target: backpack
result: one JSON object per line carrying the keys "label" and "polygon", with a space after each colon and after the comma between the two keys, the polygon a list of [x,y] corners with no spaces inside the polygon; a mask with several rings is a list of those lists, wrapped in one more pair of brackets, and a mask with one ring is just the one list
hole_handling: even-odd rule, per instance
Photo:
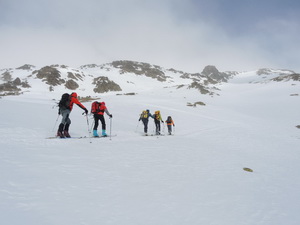
{"label": "backpack", "polygon": [[144,110],[141,115],[141,118],[148,118],[148,112],[145,110]]}
{"label": "backpack", "polygon": [[100,102],[94,101],[92,104],[91,109],[91,113],[96,114],[100,112],[100,108],[101,104]]}
{"label": "backpack", "polygon": [[171,116],[168,116],[167,120],[165,121],[168,123],[172,123],[172,119]]}
{"label": "backpack", "polygon": [[160,119],[160,111],[155,111],[155,119],[158,120]]}
{"label": "backpack", "polygon": [[60,109],[61,110],[70,109],[70,101],[71,97],[68,93],[64,93],[61,98],[61,99],[58,104],[58,105]]}

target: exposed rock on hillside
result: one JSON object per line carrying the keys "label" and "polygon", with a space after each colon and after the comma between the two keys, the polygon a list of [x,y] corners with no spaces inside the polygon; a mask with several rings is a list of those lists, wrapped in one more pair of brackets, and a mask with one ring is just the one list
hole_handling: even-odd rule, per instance
{"label": "exposed rock on hillside", "polygon": [[12,74],[11,76],[10,72],[6,71],[7,72],[2,73],[2,80],[7,82],[12,80]]}
{"label": "exposed rock on hillside", "polygon": [[188,88],[193,88],[199,90],[201,94],[213,94],[213,93],[209,91],[206,87],[198,82],[195,81],[189,85]]}
{"label": "exposed rock on hillside", "polygon": [[106,77],[102,76],[99,77],[94,79],[93,84],[95,84],[95,88],[93,89],[95,93],[103,93],[111,91],[122,91],[121,87],[117,84],[114,82],[110,80]]}
{"label": "exposed rock on hillside", "polygon": [[65,65],[54,64],[49,67],[57,68],[61,68],[66,69],[69,67]]}
{"label": "exposed rock on hillside", "polygon": [[0,84],[0,92],[18,92],[22,90],[19,88],[14,84],[12,83],[14,82],[6,82],[8,83]]}
{"label": "exposed rock on hillside", "polygon": [[80,66],[80,69],[85,69],[92,68],[96,68],[100,66],[96,64],[88,64],[86,65]]}
{"label": "exposed rock on hillside", "polygon": [[182,73],[182,75],[180,77],[184,79],[196,79],[194,78],[199,79],[201,78],[201,74],[199,73],[193,73],[195,74],[187,73]]}
{"label": "exposed rock on hillside", "polygon": [[205,77],[210,78],[218,82],[227,82],[230,77],[230,75],[226,73],[222,72],[219,72],[217,68],[215,66],[209,65],[210,66],[206,66],[203,70],[201,74],[207,76]]}
{"label": "exposed rock on hillside", "polygon": [[187,105],[187,106],[196,107],[198,105],[203,106],[207,105],[206,104],[200,101],[198,102],[192,103],[188,102]]}
{"label": "exposed rock on hillside", "polygon": [[149,63],[144,63],[129,61],[114,61],[113,63],[112,61],[112,66],[116,68],[120,69],[120,74],[129,73],[133,73],[137,75],[144,75],[151,78],[156,79],[159,81],[166,81],[167,78],[161,67],[153,65],[147,64]]}
{"label": "exposed rock on hillside", "polygon": [[72,90],[76,90],[79,86],[74,80],[68,80],[65,85],[66,88]]}
{"label": "exposed rock on hillside", "polygon": [[68,78],[76,80],[80,80],[83,81],[83,76],[78,73],[72,74],[74,73],[68,72]]}
{"label": "exposed rock on hillside", "polygon": [[289,81],[291,80],[296,81],[300,81],[300,74],[298,74],[294,73],[294,74],[285,75],[279,76],[270,80],[280,82],[283,81]]}
{"label": "exposed rock on hillside", "polygon": [[34,67],[35,69],[35,66],[28,64],[24,64],[24,65],[17,68],[15,69],[22,70],[28,70],[28,71],[33,69]]}
{"label": "exposed rock on hillside", "polygon": [[60,85],[65,83],[65,80],[61,79],[61,76],[59,71],[55,68],[48,66],[46,66],[37,71],[34,71],[33,74],[37,73],[36,77],[40,79],[42,79],[42,81],[49,85],[55,86]]}
{"label": "exposed rock on hillside", "polygon": [[30,88],[30,86],[26,80],[24,81],[20,81],[22,80],[18,77],[12,81],[11,80],[12,78],[10,74],[8,73],[7,73],[4,78],[3,80],[10,80],[5,82],[7,83],[0,84],[0,91],[2,96],[7,95],[19,95],[22,90],[21,87],[24,88]]}
{"label": "exposed rock on hillside", "polygon": [[272,73],[272,70],[270,69],[264,68],[259,69],[256,73],[258,75],[267,75]]}
{"label": "exposed rock on hillside", "polygon": [[[221,72],[214,66],[210,65],[205,67],[202,72],[196,73],[188,73],[173,69],[166,69],[159,66],[140,62],[123,60],[99,65],[95,64],[87,64],[77,69],[62,65],[57,64],[36,69],[34,65],[26,64],[17,68],[12,68],[0,69],[0,94],[5,95],[23,93],[31,85],[38,88],[41,83],[47,84],[45,90],[48,91],[76,90],[91,95],[97,93],[103,93],[113,91],[122,91],[122,88],[127,90],[131,93],[137,93],[143,89],[143,87],[151,85],[155,88],[165,85],[168,88],[187,89],[195,89],[204,95],[218,95],[218,87],[222,82],[226,82],[234,76],[241,73],[235,72]],[[246,74],[246,77],[255,81],[259,82],[284,81],[300,81],[300,75],[292,71],[288,70],[260,69],[256,74],[252,72]],[[134,76],[138,76],[138,79]]]}
{"label": "exposed rock on hillside", "polygon": [[[262,68],[260,69],[255,73],[258,75],[269,75],[274,73],[274,71],[275,70],[266,68]],[[281,75],[286,75],[288,73],[292,74],[295,73],[294,71],[290,70],[279,70],[282,72],[278,74]]]}
{"label": "exposed rock on hillside", "polygon": [[22,83],[20,78],[18,76],[12,83],[17,86],[20,85],[22,84],[20,83]]}

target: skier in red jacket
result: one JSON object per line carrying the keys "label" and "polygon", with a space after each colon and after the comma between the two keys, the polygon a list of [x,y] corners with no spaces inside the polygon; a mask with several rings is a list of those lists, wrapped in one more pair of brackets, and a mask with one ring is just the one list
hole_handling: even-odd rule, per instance
{"label": "skier in red jacket", "polygon": [[77,98],[77,93],[75,93],[75,92],[70,95],[66,93],[64,94],[63,95],[59,103],[59,115],[62,115],[62,120],[60,124],[57,132],[57,136],[58,136],[61,138],[69,138],[71,137],[69,133],[69,127],[71,123],[69,116],[73,108],[74,103],[84,110],[87,115],[88,113],[88,111],[85,106],[81,104],[81,103]]}
{"label": "skier in red jacket", "polygon": [[112,114],[110,114],[105,104],[105,102],[93,102],[92,106],[92,110],[91,111],[94,115],[94,119],[93,136],[95,137],[99,137],[97,130],[99,124],[99,120],[101,121],[102,127],[102,136],[107,136],[106,131],[106,125],[104,117],[104,112],[111,118],[112,118]]}

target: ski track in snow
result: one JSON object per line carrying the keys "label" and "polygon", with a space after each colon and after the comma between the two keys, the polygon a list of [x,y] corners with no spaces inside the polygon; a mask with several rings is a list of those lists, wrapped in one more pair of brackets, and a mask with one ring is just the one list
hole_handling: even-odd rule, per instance
{"label": "ski track in snow", "polygon": [[[133,96],[104,96],[109,110],[113,115],[112,134],[118,134],[113,138],[88,139],[45,139],[54,135],[61,118],[55,124],[57,117],[57,108],[53,108],[53,101],[46,98],[37,99],[29,96],[9,97],[1,99],[0,180],[0,220],[11,225],[30,225],[34,224],[53,225],[94,225],[98,224],[147,225],[185,224],[228,225],[238,224],[247,225],[298,225],[300,220],[298,209],[300,203],[299,155],[300,133],[295,127],[299,123],[299,99],[288,95],[299,87],[284,83],[279,89],[279,84],[253,84],[243,83],[250,78],[237,79],[221,87],[220,96],[209,98],[205,97],[206,106],[193,108],[186,106],[187,100],[201,98],[186,94],[186,99],[174,92],[172,100],[161,97],[164,91],[151,95],[144,94]],[[142,136],[143,130],[142,122],[138,122],[139,112],[147,108],[153,111],[161,110],[164,121],[169,114],[173,117],[176,125],[174,136]],[[71,115],[71,136],[89,136],[86,118],[81,115],[82,110],[75,105]],[[154,133],[154,123],[150,118],[149,125],[149,132]],[[244,166],[253,169],[252,173],[244,171]],[[108,133],[111,121],[106,117]],[[167,128],[162,125],[162,129],[167,133]],[[93,120],[89,117],[90,127]]]}

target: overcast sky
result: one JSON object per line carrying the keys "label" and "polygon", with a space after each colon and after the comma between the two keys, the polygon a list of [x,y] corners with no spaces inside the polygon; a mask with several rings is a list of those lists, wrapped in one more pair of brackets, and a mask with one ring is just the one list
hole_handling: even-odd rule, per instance
{"label": "overcast sky", "polygon": [[62,64],[74,67],[92,63],[99,64],[107,63],[116,60],[132,60],[154,64],[167,68],[172,68],[182,70],[186,72],[201,72],[206,65],[215,65],[220,71],[235,70],[242,71],[263,68],[290,69],[300,73],[300,0],[295,0],[0,0],[0,68],[16,67],[26,64],[41,66],[56,64]]}

